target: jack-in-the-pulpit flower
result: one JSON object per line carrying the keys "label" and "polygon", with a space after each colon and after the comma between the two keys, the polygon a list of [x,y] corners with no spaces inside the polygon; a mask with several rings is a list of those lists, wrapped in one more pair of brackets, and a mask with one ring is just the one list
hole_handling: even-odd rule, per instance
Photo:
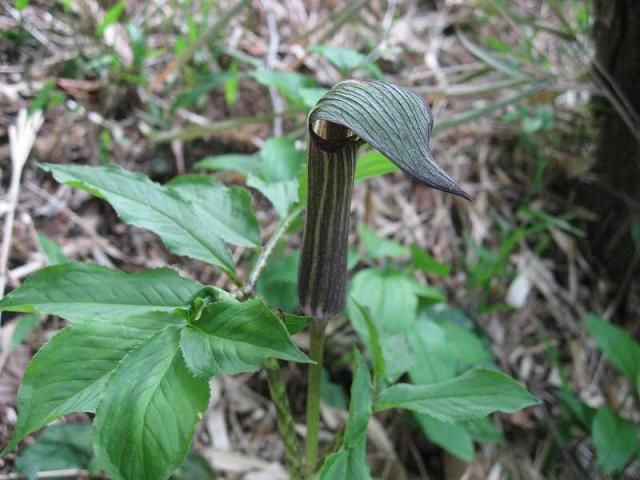
{"label": "jack-in-the-pulpit flower", "polygon": [[356,155],[359,144],[365,142],[386,156],[414,179],[431,187],[469,199],[468,195],[434,161],[429,142],[433,126],[433,118],[430,108],[423,98],[408,90],[385,82],[349,80],[338,84],[320,99],[308,117],[308,196],[299,277],[299,299],[304,312],[320,320],[326,320],[344,310],[346,299],[347,253],[351,194],[354,181]]}

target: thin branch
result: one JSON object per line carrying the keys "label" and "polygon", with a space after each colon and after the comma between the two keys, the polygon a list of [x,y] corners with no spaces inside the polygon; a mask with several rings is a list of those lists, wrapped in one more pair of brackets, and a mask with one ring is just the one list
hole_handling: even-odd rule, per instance
{"label": "thin branch", "polygon": [[303,206],[299,206],[292,211],[282,222],[277,231],[272,235],[254,266],[250,274],[249,279],[244,288],[237,293],[238,296],[248,296],[252,294],[255,288],[258,279],[265,267],[267,262],[278,242],[286,232],[293,221],[303,212],[304,208]]}

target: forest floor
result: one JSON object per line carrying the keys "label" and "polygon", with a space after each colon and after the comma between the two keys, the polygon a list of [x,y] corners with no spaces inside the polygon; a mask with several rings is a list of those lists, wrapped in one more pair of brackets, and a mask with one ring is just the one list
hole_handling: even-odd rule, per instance
{"label": "forest floor", "polygon": [[[12,176],[8,130],[19,110],[37,103],[47,110],[22,179],[8,266],[8,292],[48,262],[42,234],[69,259],[136,271],[167,265],[200,281],[230,288],[234,287],[212,267],[169,254],[155,234],[121,223],[112,208],[89,194],[55,182],[37,163],[116,164],[163,182],[176,175],[192,172],[194,163],[210,155],[256,152],[270,136],[299,131],[305,121],[305,110],[292,110],[285,93],[297,86],[267,87],[249,76],[201,89],[218,74],[249,71],[259,67],[302,74],[326,89],[344,78],[382,78],[419,92],[432,106],[436,129],[432,142],[437,161],[474,199],[467,202],[417,184],[399,172],[356,185],[352,207],[353,247],[362,248],[354,226],[363,222],[381,236],[403,245],[418,245],[452,270],[444,276],[422,274],[422,279],[444,291],[448,304],[466,312],[490,344],[497,366],[523,383],[543,403],[519,413],[499,416],[502,441],[479,443],[472,463],[463,462],[430,442],[402,413],[380,415],[370,430],[370,462],[377,477],[387,479],[566,479],[601,478],[592,438],[567,411],[575,404],[596,408],[609,403],[623,417],[640,422],[640,412],[631,392],[636,388],[608,362],[586,331],[585,319],[589,312],[623,326],[628,332],[640,333],[640,295],[635,283],[624,298],[588,251],[584,225],[598,220],[574,201],[577,185],[598,181],[592,177],[596,131],[588,104],[597,90],[588,79],[590,43],[579,2],[564,2],[567,18],[576,20],[573,40],[557,34],[565,26],[545,1],[530,0],[511,2],[459,0],[425,1],[255,0],[213,31],[207,31],[203,11],[216,20],[236,2],[180,2],[127,0],[117,22],[104,21],[115,2],[92,0],[50,2],[35,0],[19,11],[11,1],[0,1],[0,183],[4,193]],[[216,377],[210,407],[198,430],[194,447],[218,473],[218,478],[283,479],[282,449],[263,376]],[[61,319],[49,318],[32,326],[19,346],[9,349],[19,317],[5,314],[0,332],[0,446],[9,440],[17,419],[16,396],[23,370],[35,352],[65,325]],[[358,338],[344,318],[334,321],[326,351],[333,385],[348,391],[350,372],[342,360]],[[293,364],[285,370],[293,407],[302,421],[306,380],[303,368]],[[256,193],[253,201],[266,240],[277,228],[277,218],[266,200]],[[328,429],[345,418],[341,409],[325,405],[322,416]],[[0,478],[12,478],[15,454],[0,459]],[[640,469],[630,465],[623,478],[640,478]],[[289,252],[300,246],[299,233],[288,240]],[[89,415],[72,415],[65,422],[88,422]],[[195,44],[199,46],[187,55],[175,46]],[[241,261],[238,274],[246,277],[251,266]],[[347,47],[340,54],[317,46]],[[240,184],[244,179],[227,174],[225,181]],[[624,301],[624,310],[636,315],[617,316]],[[558,390],[570,393],[561,402]],[[0,214],[8,204],[0,198]],[[193,133],[198,125],[212,128]]]}

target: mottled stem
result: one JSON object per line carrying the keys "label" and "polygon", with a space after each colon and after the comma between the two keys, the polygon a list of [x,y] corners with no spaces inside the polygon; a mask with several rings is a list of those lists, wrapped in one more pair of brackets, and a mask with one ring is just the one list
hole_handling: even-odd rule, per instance
{"label": "mottled stem", "polygon": [[273,359],[268,359],[264,365],[267,374],[269,389],[272,401],[276,410],[276,416],[278,429],[283,440],[285,457],[291,480],[298,480],[302,478],[302,471],[300,446],[296,434],[294,421],[292,415],[286,390],[286,386],[282,378],[282,374],[277,360]]}

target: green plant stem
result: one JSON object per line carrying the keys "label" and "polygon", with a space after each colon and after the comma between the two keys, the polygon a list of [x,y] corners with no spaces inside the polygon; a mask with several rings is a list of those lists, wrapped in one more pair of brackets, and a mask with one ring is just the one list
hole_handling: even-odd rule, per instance
{"label": "green plant stem", "polygon": [[306,413],[307,431],[305,442],[305,450],[306,460],[305,465],[307,473],[310,474],[314,472],[316,468],[318,460],[318,448],[320,417],[320,394],[323,366],[324,341],[326,321],[316,319],[312,324],[310,330],[310,358],[314,363],[309,365]]}
{"label": "green plant stem", "polygon": [[295,432],[294,423],[286,391],[286,387],[283,380],[279,364],[276,359],[268,359],[264,365],[267,374],[268,382],[271,398],[276,410],[276,414],[278,429],[283,440],[285,455],[287,466],[291,480],[297,480],[301,479],[302,471],[300,446]]}
{"label": "green plant stem", "polygon": [[278,242],[286,232],[291,224],[304,210],[304,206],[295,207],[286,218],[284,218],[279,227],[269,240],[256,262],[249,276],[249,279],[245,287],[238,292],[236,296],[248,297],[252,294],[259,278],[265,267],[267,262]]}

